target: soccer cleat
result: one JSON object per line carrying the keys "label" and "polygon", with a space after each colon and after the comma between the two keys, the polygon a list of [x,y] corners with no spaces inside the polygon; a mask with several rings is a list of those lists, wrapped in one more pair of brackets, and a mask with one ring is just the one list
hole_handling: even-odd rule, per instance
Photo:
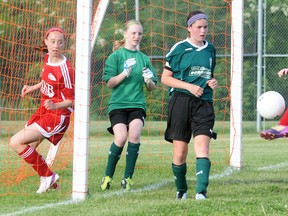
{"label": "soccer cleat", "polygon": [[56,183],[59,179],[60,178],[58,174],[57,173],[53,173],[52,175],[47,177],[43,176],[40,177],[40,184],[39,189],[35,192],[39,194],[42,193],[46,192],[50,189],[58,189],[59,185]]}
{"label": "soccer cleat", "polygon": [[58,190],[60,186],[58,185],[60,184],[55,183],[47,190],[53,190],[51,191]]}
{"label": "soccer cleat", "polygon": [[267,140],[273,140],[279,138],[283,138],[288,137],[288,126],[276,125],[278,126],[273,127],[270,129],[262,131],[260,135],[261,137]]}
{"label": "soccer cleat", "polygon": [[127,190],[127,191],[131,190],[131,185],[133,185],[132,179],[129,177],[128,178],[124,179],[126,178],[122,179],[121,184],[122,189]]}
{"label": "soccer cleat", "polygon": [[103,190],[109,190],[112,182],[112,178],[108,177],[110,176],[106,176],[102,178],[102,181],[100,186],[101,190],[105,191]]}
{"label": "soccer cleat", "polygon": [[195,197],[196,200],[204,200],[208,198],[206,194],[207,193],[197,193]]}
{"label": "soccer cleat", "polygon": [[176,195],[176,199],[186,200],[188,196],[187,193],[188,192],[185,192],[177,191]]}

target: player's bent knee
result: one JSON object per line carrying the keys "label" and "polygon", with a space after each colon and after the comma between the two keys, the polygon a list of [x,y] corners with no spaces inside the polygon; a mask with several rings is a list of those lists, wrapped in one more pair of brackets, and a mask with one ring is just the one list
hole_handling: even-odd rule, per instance
{"label": "player's bent knee", "polygon": [[14,140],[12,136],[11,139],[9,141],[9,147],[13,149],[14,151],[17,145]]}
{"label": "player's bent knee", "polygon": [[16,136],[12,136],[9,141],[9,147],[13,149],[14,151],[18,152],[18,149],[22,146],[21,143],[19,143],[15,137]]}

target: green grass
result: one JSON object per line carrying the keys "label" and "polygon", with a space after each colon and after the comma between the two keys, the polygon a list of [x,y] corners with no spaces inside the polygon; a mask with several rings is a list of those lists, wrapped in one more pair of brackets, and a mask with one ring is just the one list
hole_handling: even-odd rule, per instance
{"label": "green grass", "polygon": [[[0,215],[69,215],[73,216],[88,215],[206,215],[288,215],[288,209],[288,141],[284,139],[269,141],[262,140],[253,128],[255,123],[245,123],[243,130],[243,150],[242,155],[243,161],[242,168],[238,170],[230,168],[227,159],[229,155],[229,134],[226,129],[219,133],[219,139],[211,144],[211,157],[212,163],[210,184],[208,188],[209,200],[199,201],[194,200],[195,177],[194,156],[192,145],[188,156],[188,171],[189,199],[185,201],[175,200],[175,187],[171,169],[172,145],[163,141],[163,136],[143,136],[141,150],[134,177],[134,186],[131,192],[125,193],[120,190],[120,184],[125,164],[125,155],[119,162],[110,191],[101,191],[99,187],[106,163],[106,157],[112,137],[110,136],[98,137],[96,132],[90,137],[89,170],[89,195],[86,200],[78,203],[70,203],[71,193],[72,165],[63,170],[56,170],[61,176],[61,189],[57,192],[51,192],[39,195],[36,194],[38,177],[34,175],[28,177],[18,185],[11,186],[10,193],[0,197]],[[147,129],[153,126],[147,124]],[[1,193],[4,188],[0,188]]]}

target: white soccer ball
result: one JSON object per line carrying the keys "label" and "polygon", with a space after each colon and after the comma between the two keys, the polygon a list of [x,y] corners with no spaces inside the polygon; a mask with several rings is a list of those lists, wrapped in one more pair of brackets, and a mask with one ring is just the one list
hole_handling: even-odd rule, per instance
{"label": "white soccer ball", "polygon": [[273,119],[282,115],[285,109],[285,101],[281,94],[275,91],[267,91],[260,96],[257,101],[257,110],[260,115],[264,118],[269,119]]}

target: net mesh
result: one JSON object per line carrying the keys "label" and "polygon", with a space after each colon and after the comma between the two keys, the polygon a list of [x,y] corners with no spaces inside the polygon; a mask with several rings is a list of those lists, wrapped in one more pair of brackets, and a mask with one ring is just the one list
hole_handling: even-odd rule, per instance
{"label": "net mesh", "polygon": [[[45,31],[52,26],[58,26],[63,28],[67,35],[65,54],[74,66],[75,56],[76,0],[25,1],[8,1],[2,0],[0,4],[1,8],[0,15],[0,66],[0,108],[1,116],[0,131],[1,135],[0,144],[0,173],[2,177],[0,181],[0,197],[9,194],[27,193],[25,188],[27,184],[38,184],[39,178],[27,178],[37,174],[8,146],[10,137],[25,126],[26,122],[39,106],[40,93],[36,92],[24,98],[21,97],[21,90],[24,85],[32,85],[38,83],[40,78],[45,47],[43,45],[43,36]],[[202,10],[209,16],[209,34],[207,40],[212,42],[216,46],[217,52],[217,62],[215,77],[219,83],[219,87],[215,93],[215,109],[218,127],[214,127],[218,133],[219,142],[215,148],[212,141],[211,150],[211,159],[213,163],[229,163],[229,141],[222,136],[229,124],[229,117],[230,37],[230,1],[208,0],[200,1],[140,0],[139,16],[144,28],[144,35],[139,49],[150,57],[160,79],[164,64],[164,56],[177,41],[187,38],[186,17],[191,10]],[[108,6],[100,32],[93,49],[91,61],[91,78],[89,158],[89,163],[105,163],[108,149],[113,139],[106,130],[109,125],[107,109],[110,91],[102,81],[103,68],[106,58],[111,54],[113,41],[122,38],[124,22],[135,18],[135,8],[134,1],[112,0]],[[167,160],[171,161],[171,154],[164,151],[166,143],[163,136],[167,114],[168,99],[167,88],[159,82],[156,89],[151,92],[146,92],[146,96],[148,105],[146,122],[141,142],[146,143],[139,160],[146,160],[152,157],[159,158],[159,163],[143,167],[140,162],[137,168],[156,168],[167,165]],[[52,169],[60,172],[72,172],[73,140],[73,117],[70,127],[61,143],[58,154]],[[50,146],[49,142],[45,140],[38,150],[45,157]],[[93,1],[93,14],[96,11],[99,1]],[[67,193],[71,192],[71,179],[67,179],[67,184],[69,184]],[[22,183],[25,178],[26,184]]]}

